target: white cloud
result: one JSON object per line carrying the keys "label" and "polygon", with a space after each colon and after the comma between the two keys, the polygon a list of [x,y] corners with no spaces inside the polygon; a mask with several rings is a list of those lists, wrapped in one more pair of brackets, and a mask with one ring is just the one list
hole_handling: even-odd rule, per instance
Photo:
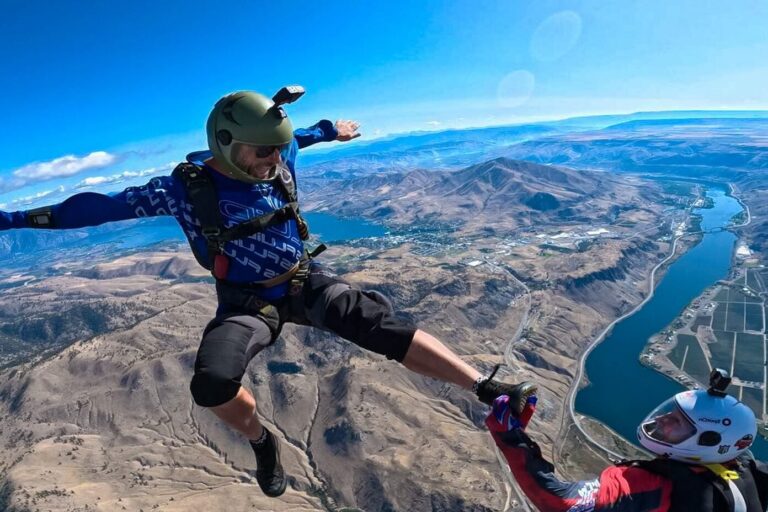
{"label": "white cloud", "polygon": [[115,181],[119,177],[90,177],[83,180],[76,185],[75,184],[75,188],[80,188],[89,187],[110,182]]}
{"label": "white cloud", "polygon": [[[106,185],[117,183],[136,178],[163,173],[167,173],[176,166],[176,162],[172,162],[165,165],[150,168],[138,171],[126,171],[122,173],[109,176],[96,176],[85,178],[75,185],[71,187],[62,185],[50,190],[43,191],[22,197],[15,198],[0,204],[0,210],[26,208],[36,205],[40,200],[52,195],[56,195],[63,196],[56,199],[63,200],[67,193],[78,189],[95,188]],[[19,188],[27,184],[25,180],[14,178],[11,180],[4,180],[0,177],[0,193],[6,187],[11,190]]]}
{"label": "white cloud", "polygon": [[166,173],[174,167],[175,167],[176,163],[169,163],[164,166],[158,167],[154,167],[139,171],[125,171],[122,173],[109,176],[99,176],[89,177],[82,180],[73,187],[76,189],[87,188],[100,185],[117,183],[125,181],[128,179],[147,176],[162,173]]}
{"label": "white cloud", "polygon": [[47,162],[37,162],[26,165],[14,171],[13,175],[27,181],[35,180],[42,181],[71,176],[82,172],[86,170],[100,168],[108,166],[112,164],[117,160],[115,156],[109,153],[102,151],[95,151],[83,157],[79,157],[72,155],[63,156]]}
{"label": "white cloud", "polygon": [[16,198],[11,201],[0,206],[0,209],[12,208],[16,208],[20,206],[27,206],[32,204],[39,200],[52,195],[62,193],[66,190],[64,186],[60,186],[54,189],[43,191],[27,196]]}
{"label": "white cloud", "polygon": [[8,178],[0,177],[0,193],[3,193],[11,191],[16,190],[23,187],[27,184],[26,180],[21,179],[12,177]]}
{"label": "white cloud", "polygon": [[441,122],[436,120],[431,120],[433,121],[427,121],[426,124],[435,127],[439,126],[442,124]]}

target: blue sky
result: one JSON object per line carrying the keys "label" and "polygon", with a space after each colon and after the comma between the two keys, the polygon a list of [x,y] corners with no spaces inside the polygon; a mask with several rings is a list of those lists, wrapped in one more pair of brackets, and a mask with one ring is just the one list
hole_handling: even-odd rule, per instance
{"label": "blue sky", "polygon": [[399,132],[501,124],[588,114],[675,109],[768,109],[768,1],[663,0],[613,2],[536,0],[450,1],[229,2],[226,10],[218,3],[197,1],[131,2],[4,0],[0,29],[0,56],[5,72],[0,85],[0,104],[4,122],[0,123],[0,205],[7,210],[53,201],[82,190],[113,190],[147,180],[204,143],[203,124],[212,105],[222,94],[239,89],[252,89],[271,94],[284,84],[298,83],[309,92],[288,110],[296,125],[307,125],[323,117],[360,119],[366,139]]}

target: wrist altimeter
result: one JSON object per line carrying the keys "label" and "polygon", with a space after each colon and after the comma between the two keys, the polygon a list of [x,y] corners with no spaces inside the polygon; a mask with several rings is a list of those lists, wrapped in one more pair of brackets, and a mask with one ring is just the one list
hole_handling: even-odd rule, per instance
{"label": "wrist altimeter", "polygon": [[46,229],[50,229],[55,227],[52,214],[52,210],[50,206],[46,206],[30,210],[27,213],[27,221],[28,227]]}

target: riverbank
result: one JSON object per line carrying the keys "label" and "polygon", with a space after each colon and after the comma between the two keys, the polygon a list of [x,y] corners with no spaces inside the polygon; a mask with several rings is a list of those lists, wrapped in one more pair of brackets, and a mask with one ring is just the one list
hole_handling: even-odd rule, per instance
{"label": "riverbank", "polygon": [[[679,384],[649,368],[638,363],[637,359],[648,339],[668,326],[689,304],[714,283],[728,275],[732,267],[732,258],[736,237],[730,231],[714,230],[742,209],[740,203],[727,193],[733,190],[709,189],[706,194],[715,200],[714,208],[694,211],[702,217],[702,241],[689,250],[678,255],[680,238],[676,238],[673,251],[652,270],[648,297],[630,312],[610,324],[590,345],[580,359],[578,375],[568,395],[568,402],[571,419],[588,440],[599,445],[579,421],[576,412],[590,416],[604,423],[626,439],[634,440],[636,426],[655,405],[684,388]],[[657,284],[658,271],[666,268],[666,277]],[[585,387],[579,388],[586,373],[590,383]],[[622,455],[604,447],[600,447],[611,456]]]}
{"label": "riverbank", "polygon": [[[577,393],[584,387],[589,385],[589,382],[582,383],[582,379],[586,379],[585,370],[587,359],[594,349],[601,343],[617,324],[630,317],[643,308],[654,297],[656,276],[657,272],[671,261],[677,254],[678,241],[682,237],[678,237],[673,240],[672,247],[669,254],[649,272],[649,283],[647,297],[631,310],[613,321],[589,344],[579,360],[577,373],[574,379],[574,383],[569,392],[567,399],[570,419],[575,427],[579,430],[581,434],[597,448],[605,452],[610,458],[619,459],[625,458],[625,454],[614,451],[608,448],[602,443],[598,442],[590,432],[582,426],[581,419],[585,416],[576,414],[575,402]],[[587,416],[591,423],[601,423],[593,418]],[[606,427],[607,431],[615,432]]]}

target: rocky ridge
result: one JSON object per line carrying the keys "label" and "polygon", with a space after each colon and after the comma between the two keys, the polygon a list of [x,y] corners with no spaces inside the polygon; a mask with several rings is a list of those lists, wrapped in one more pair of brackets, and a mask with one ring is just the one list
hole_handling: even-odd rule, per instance
{"label": "rocky ridge", "polygon": [[[31,361],[0,373],[0,441],[7,450],[0,467],[3,483],[2,503],[8,509],[76,510],[85,508],[111,510],[215,508],[225,501],[229,510],[334,510],[342,506],[371,510],[499,510],[520,500],[510,490],[490,439],[481,424],[486,409],[467,392],[419,376],[325,333],[288,325],[281,338],[250,365],[245,384],[254,390],[263,417],[285,445],[286,466],[292,478],[287,494],[276,501],[262,496],[249,473],[253,465],[248,446],[209,413],[193,405],[187,389],[200,333],[216,307],[211,285],[195,273],[191,255],[162,254],[150,257],[138,254],[105,266],[47,279],[31,288],[8,288],[0,300],[3,311],[27,294],[53,305],[64,299],[76,303],[124,301],[135,314],[101,332],[72,332],[74,343],[55,352],[39,352]],[[435,255],[416,254],[417,237],[377,249],[354,245],[334,247],[321,258],[344,270],[345,279],[388,293],[400,310],[483,370],[505,360],[505,352],[516,354],[512,379],[529,378],[542,383],[541,400],[532,428],[544,447],[555,445],[567,414],[561,405],[575,373],[576,358],[593,334],[641,298],[647,273],[667,247],[652,240],[656,230],[632,238],[620,236],[638,229],[615,226],[615,237],[597,240],[583,252],[546,254],[534,243],[498,248],[519,229],[564,226],[554,212],[541,212],[522,204],[517,188],[535,193],[545,189],[575,212],[651,228],[660,224],[659,189],[635,179],[618,181],[606,175],[551,169],[535,169],[502,160],[473,168],[479,179],[473,184],[469,170],[443,176],[417,172],[403,185],[397,180],[382,180],[373,199],[366,200],[363,183],[347,183],[346,203],[338,211],[372,216],[385,205],[394,224],[412,222],[433,214],[457,228],[445,237],[449,250]],[[558,461],[564,470],[583,470],[587,456],[575,448]],[[510,348],[511,336],[526,319],[522,340]],[[617,203],[632,207],[617,216],[611,209]],[[316,208],[328,207],[309,195]]]}

